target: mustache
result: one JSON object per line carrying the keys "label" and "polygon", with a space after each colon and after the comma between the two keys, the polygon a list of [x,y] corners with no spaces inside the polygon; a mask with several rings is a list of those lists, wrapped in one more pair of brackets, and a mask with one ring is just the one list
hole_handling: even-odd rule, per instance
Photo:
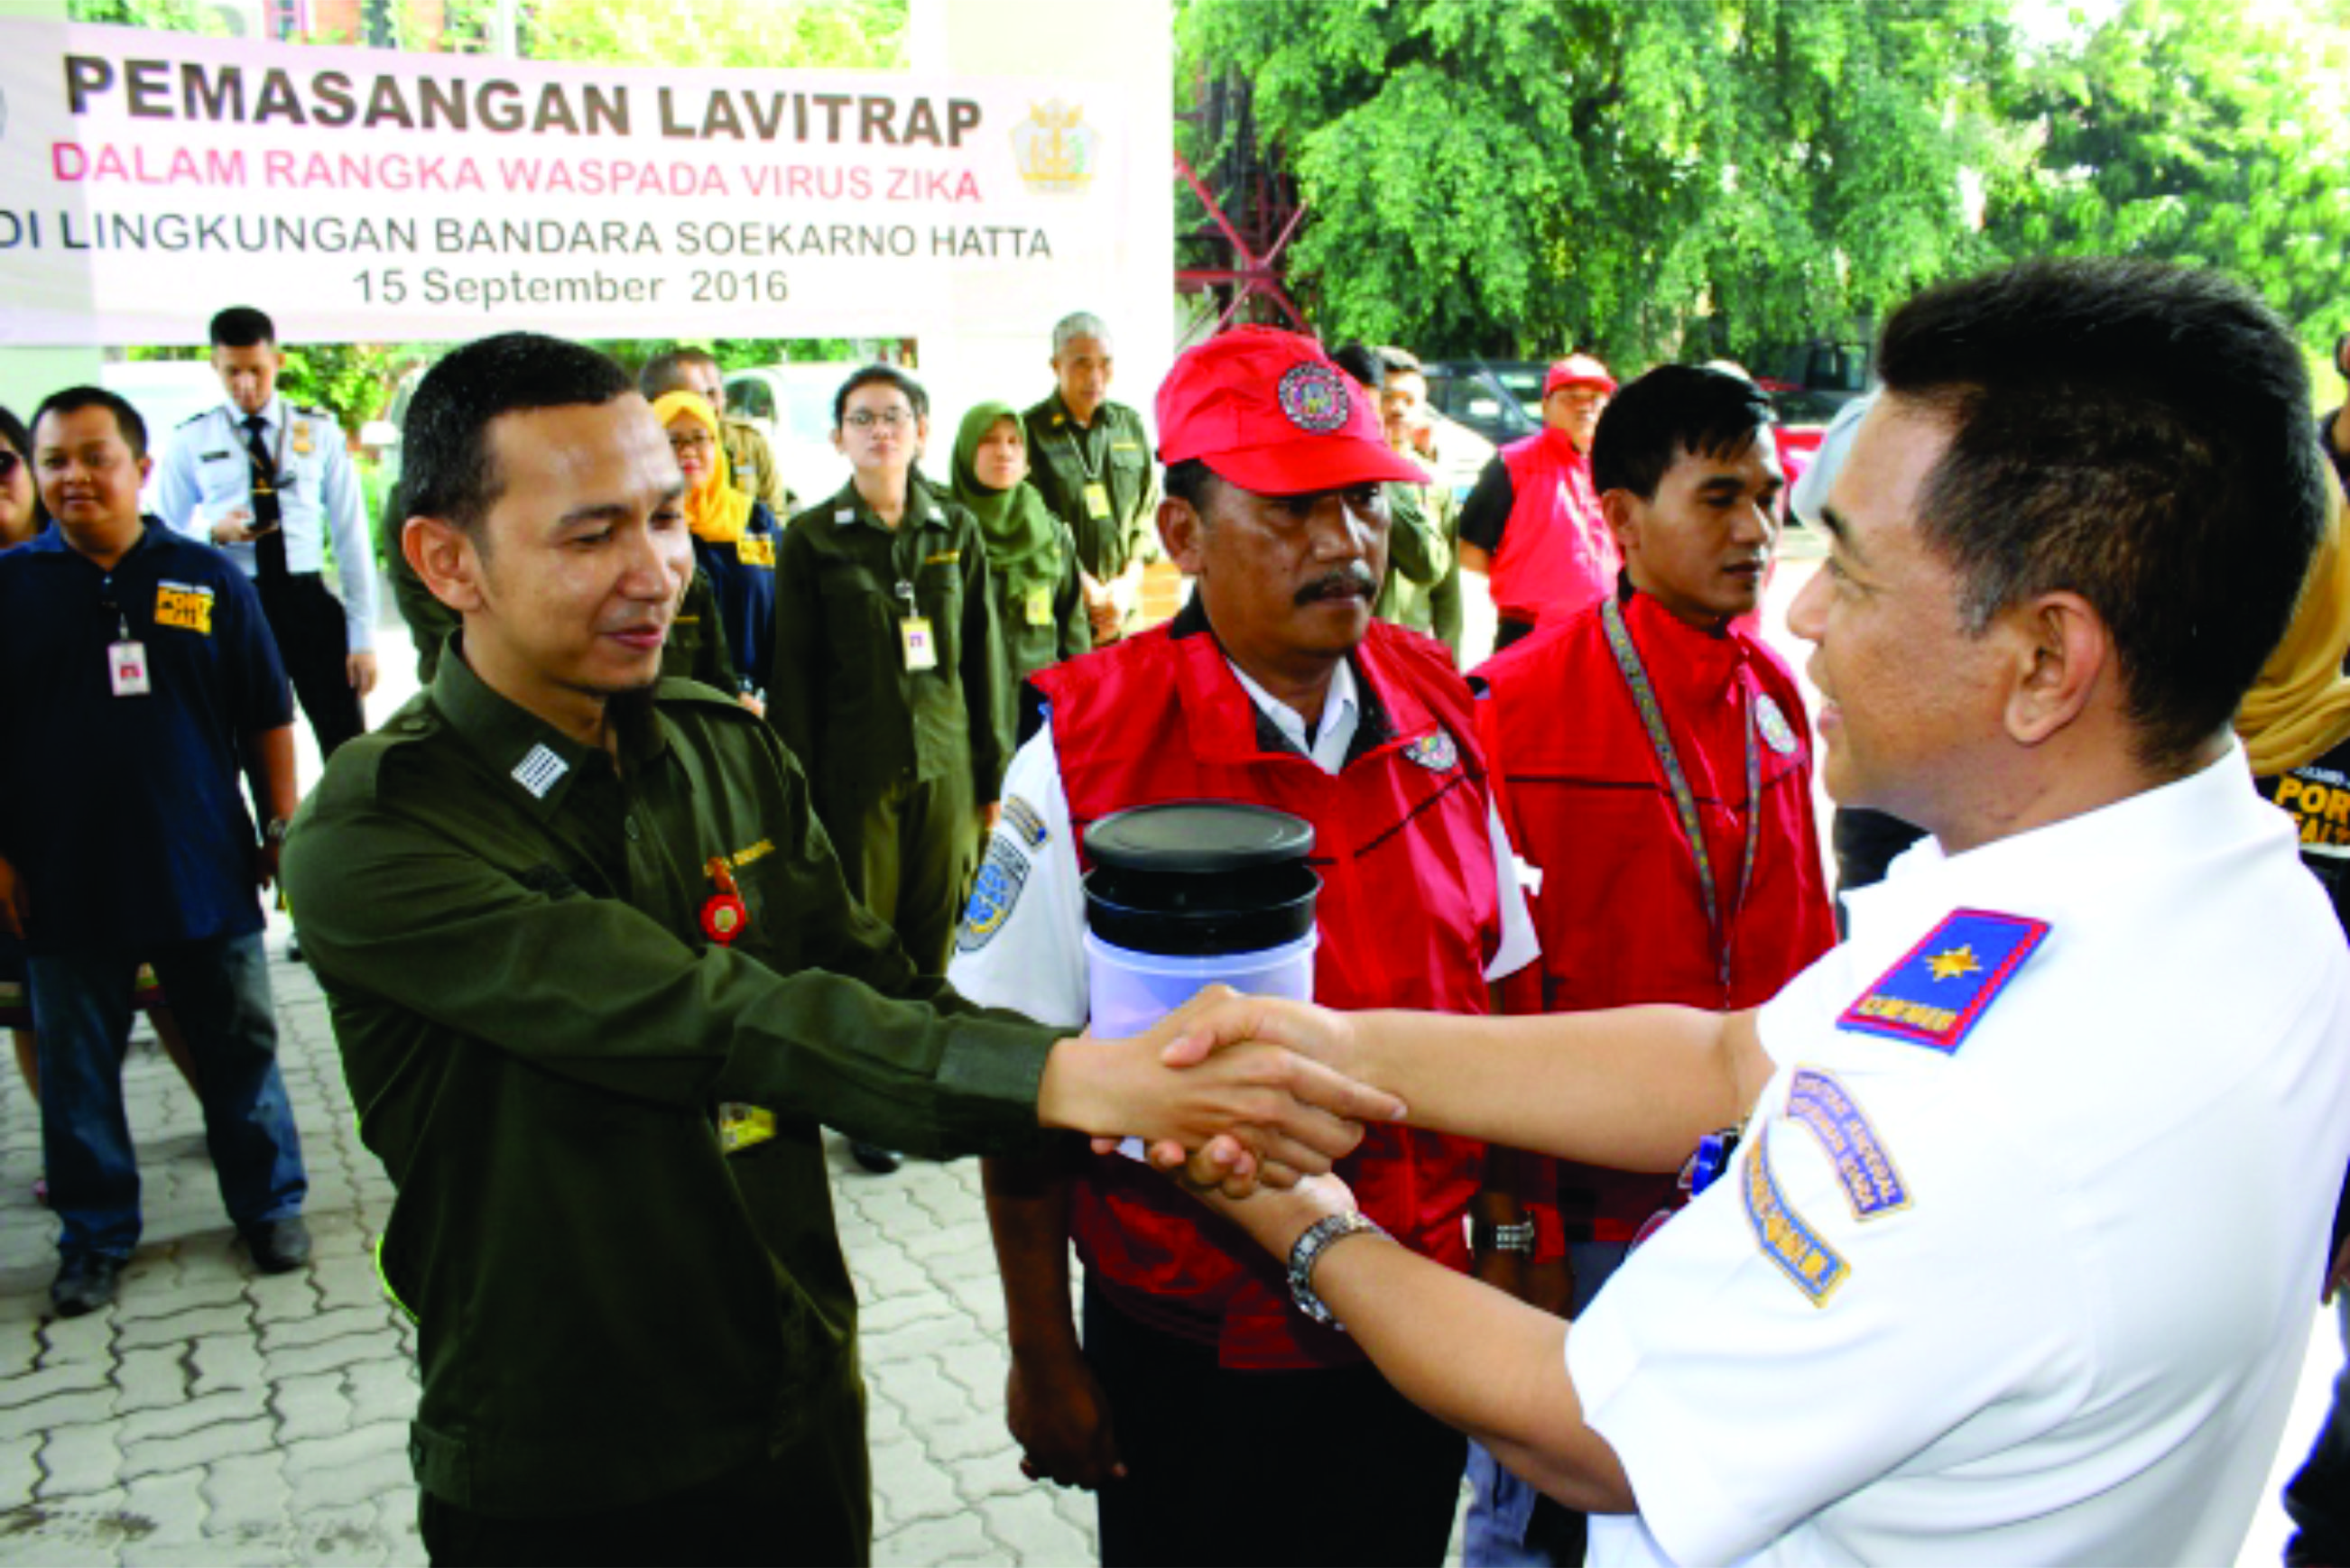
{"label": "mustache", "polygon": [[1379,584],[1366,564],[1356,561],[1347,563],[1300,588],[1295,595],[1295,603],[1303,606],[1324,599],[1359,596],[1368,597],[1376,595]]}

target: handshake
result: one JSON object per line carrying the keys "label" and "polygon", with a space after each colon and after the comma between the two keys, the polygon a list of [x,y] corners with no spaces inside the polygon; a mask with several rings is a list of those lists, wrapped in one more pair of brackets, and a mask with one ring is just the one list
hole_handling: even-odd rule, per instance
{"label": "handshake", "polygon": [[1097,1150],[1107,1151],[1127,1136],[1144,1142],[1150,1164],[1193,1187],[1243,1198],[1260,1185],[1288,1189],[1305,1177],[1323,1174],[1360,1142],[1365,1121],[1401,1119],[1407,1110],[1401,1099],[1351,1077],[1354,1030],[1346,1016],[1293,1002],[1241,995],[1223,986],[1210,986],[1145,1034],[1122,1040],[1066,1039],[1050,1054],[1038,1092],[1039,1123],[1091,1134]]}

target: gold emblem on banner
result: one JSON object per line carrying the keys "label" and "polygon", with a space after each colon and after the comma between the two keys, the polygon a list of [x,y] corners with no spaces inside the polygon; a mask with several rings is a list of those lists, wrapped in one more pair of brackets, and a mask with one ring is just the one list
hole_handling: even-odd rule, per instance
{"label": "gold emblem on banner", "polygon": [[1032,191],[1053,194],[1081,194],[1090,184],[1099,133],[1084,121],[1082,108],[1055,99],[1031,106],[1028,118],[1015,126],[1010,133],[1019,173]]}

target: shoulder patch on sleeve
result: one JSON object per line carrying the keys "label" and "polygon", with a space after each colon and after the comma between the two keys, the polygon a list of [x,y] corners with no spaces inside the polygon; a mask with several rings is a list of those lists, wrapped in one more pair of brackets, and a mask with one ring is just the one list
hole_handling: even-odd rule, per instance
{"label": "shoulder patch on sleeve", "polygon": [[956,940],[957,950],[973,954],[985,948],[1009,918],[1017,902],[1030,871],[1030,861],[1011,841],[1000,832],[991,836],[985,857],[979,869]]}
{"label": "shoulder patch on sleeve", "polygon": [[1770,1164],[1765,1137],[1751,1140],[1741,1183],[1747,1217],[1763,1251],[1815,1306],[1823,1306],[1851,1274],[1851,1265],[1786,1204]]}
{"label": "shoulder patch on sleeve", "polygon": [[1838,1028],[1884,1035],[1952,1054],[2052,929],[2045,922],[2021,916],[1961,909],[1950,915],[1838,1017]]}
{"label": "shoulder patch on sleeve", "polygon": [[1819,1138],[1829,1156],[1856,1219],[1863,1221],[1909,1208],[1911,1192],[1864,1113],[1841,1083],[1829,1074],[1808,1066],[1794,1073],[1787,1104],[1788,1118],[1810,1128]]}

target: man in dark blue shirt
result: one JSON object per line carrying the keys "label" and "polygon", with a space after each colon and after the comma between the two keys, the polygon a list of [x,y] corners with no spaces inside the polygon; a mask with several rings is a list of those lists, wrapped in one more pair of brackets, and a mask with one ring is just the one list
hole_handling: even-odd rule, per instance
{"label": "man in dark blue shirt", "polygon": [[[169,993],[192,1050],[213,1158],[227,1209],[261,1270],[283,1272],[307,1260],[310,1241],[298,1213],[307,1185],[280,1070],[256,888],[273,880],[284,823],[296,803],[287,680],[250,583],[219,551],[185,540],[139,511],[140,484],[150,468],[143,423],[126,401],[95,388],[75,388],[47,399],[34,421],[36,482],[57,525],[0,563],[0,752],[12,761],[0,774],[0,923],[25,940],[40,1053],[44,1152],[53,1206],[62,1223],[53,1305],[70,1317],[107,1304],[140,1233],[139,1178],[120,1084],[136,966],[146,958]],[[246,776],[272,818],[259,836],[238,788]]]}

